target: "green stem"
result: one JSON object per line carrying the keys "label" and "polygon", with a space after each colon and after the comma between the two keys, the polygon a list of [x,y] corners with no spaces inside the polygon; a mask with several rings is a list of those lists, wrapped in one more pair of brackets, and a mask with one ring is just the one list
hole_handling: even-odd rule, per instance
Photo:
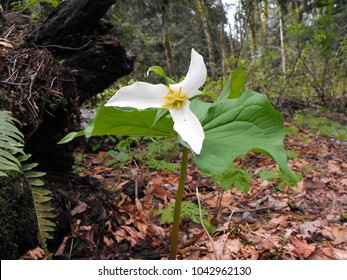
{"label": "green stem", "polygon": [[179,229],[180,220],[181,206],[184,192],[184,188],[186,180],[187,167],[188,163],[188,157],[189,149],[185,147],[183,147],[183,152],[181,166],[179,184],[176,197],[174,213],[173,224],[172,234],[171,238],[171,242],[170,253],[168,259],[170,260],[174,260],[176,259],[178,243],[178,239]]}

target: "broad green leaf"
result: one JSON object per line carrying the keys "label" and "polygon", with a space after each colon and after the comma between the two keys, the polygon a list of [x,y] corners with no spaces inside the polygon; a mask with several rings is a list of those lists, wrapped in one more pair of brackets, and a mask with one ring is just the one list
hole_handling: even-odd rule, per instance
{"label": "broad green leaf", "polygon": [[5,173],[1,171],[0,172],[0,177],[7,177],[9,176]]}
{"label": "broad green leaf", "polygon": [[107,107],[102,104],[92,119],[89,121],[85,130],[75,133],[71,133],[61,140],[59,143],[66,143],[72,140],[73,138],[84,135],[87,137],[106,135],[129,136],[171,136],[173,129],[173,122],[171,118],[160,118],[153,127],[153,121],[158,118],[156,109],[152,109],[140,111],[136,110],[126,111],[113,107]]}
{"label": "broad green leaf", "polygon": [[219,96],[219,100],[221,101],[227,99],[234,99],[240,97],[240,96],[244,89],[246,82],[246,73],[242,68],[238,68],[232,72],[229,77],[220,95]]}
{"label": "broad green leaf", "polygon": [[275,160],[284,174],[295,183],[296,179],[293,173],[288,166],[286,154],[283,144],[284,134],[284,128],[282,119],[278,111],[273,108],[267,98],[263,95],[251,91],[243,92],[241,97],[237,99],[229,99],[222,101],[218,104],[211,107],[202,122],[205,133],[205,138],[201,154],[193,156],[195,162],[203,171],[213,174],[218,174],[224,172],[238,156],[243,155],[252,150],[267,154]]}
{"label": "broad green leaf", "polygon": [[149,68],[147,72],[147,74],[148,76],[150,72],[153,72],[160,76],[164,78],[166,85],[173,84],[177,83],[175,81],[171,79],[167,76],[166,75],[163,69],[161,68],[163,67],[157,66],[153,66]]}
{"label": "broad green leaf", "polygon": [[63,144],[67,143],[71,141],[75,138],[86,135],[84,131],[80,131],[78,132],[72,132],[68,134],[62,139],[57,143],[59,144]]}
{"label": "broad green leaf", "polygon": [[170,114],[168,110],[166,109],[158,109],[156,115],[154,119],[151,127],[153,127],[163,118],[169,115]]}

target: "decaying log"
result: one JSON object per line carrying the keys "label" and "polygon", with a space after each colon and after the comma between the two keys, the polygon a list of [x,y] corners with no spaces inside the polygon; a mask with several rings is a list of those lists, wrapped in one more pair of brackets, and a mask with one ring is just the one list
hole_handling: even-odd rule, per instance
{"label": "decaying log", "polygon": [[[0,110],[10,110],[21,123],[21,130],[24,134],[26,152],[32,154],[31,161],[39,163],[38,169],[53,174],[53,171],[67,171],[72,167],[71,145],[57,145],[58,141],[69,132],[78,130],[80,125],[79,114],[81,104],[89,98],[103,91],[119,78],[132,72],[135,57],[110,33],[112,25],[101,18],[116,0],[65,0],[45,19],[40,22],[32,23],[17,13],[9,11],[0,14]],[[0,177],[0,259],[15,259],[28,250],[37,247],[35,219],[29,187],[23,175],[13,172],[7,177]]]}
{"label": "decaying log", "polygon": [[31,23],[19,15],[13,12],[5,12],[3,18],[7,21],[0,25],[0,37],[7,42],[0,45],[0,109],[10,109],[23,125],[22,129],[26,137],[26,148],[41,165],[44,170],[67,170],[72,163],[70,155],[66,150],[68,145],[60,146],[56,144],[67,132],[79,129],[79,108],[83,102],[107,88],[119,78],[130,73],[133,69],[134,57],[110,32],[113,25],[101,18],[116,0],[73,0],[62,2],[47,18],[37,23]]}

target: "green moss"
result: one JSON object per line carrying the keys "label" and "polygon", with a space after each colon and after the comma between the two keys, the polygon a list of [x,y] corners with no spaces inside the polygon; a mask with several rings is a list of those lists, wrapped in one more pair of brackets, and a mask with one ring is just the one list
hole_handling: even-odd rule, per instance
{"label": "green moss", "polygon": [[36,228],[32,202],[29,190],[22,174],[15,172],[8,172],[8,177],[0,177],[0,259],[17,259],[19,256],[35,246],[36,232]]}

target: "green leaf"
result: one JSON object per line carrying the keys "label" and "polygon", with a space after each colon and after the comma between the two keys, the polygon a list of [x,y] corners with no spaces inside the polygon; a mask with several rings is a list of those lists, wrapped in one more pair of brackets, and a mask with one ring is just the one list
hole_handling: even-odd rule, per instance
{"label": "green leaf", "polygon": [[63,144],[67,143],[71,141],[75,138],[86,135],[84,131],[80,131],[78,132],[72,132],[68,134],[62,139],[57,143],[59,144]]}
{"label": "green leaf", "polygon": [[148,76],[150,72],[153,72],[160,76],[164,78],[166,85],[173,84],[177,83],[175,81],[171,79],[167,76],[166,75],[163,69],[161,68],[163,67],[157,66],[153,66],[149,68],[147,72],[147,74]]}
{"label": "green leaf", "polygon": [[23,164],[21,169],[23,170],[21,171],[29,171],[38,166],[38,163],[26,163],[28,164]]}
{"label": "green leaf", "polygon": [[44,203],[51,200],[53,198],[50,196],[46,196],[38,195],[34,194],[33,197],[34,195],[34,199],[36,204],[40,203]]}
{"label": "green leaf", "polygon": [[283,145],[284,135],[284,128],[282,119],[278,111],[273,108],[267,98],[263,95],[251,91],[243,92],[241,97],[237,99],[229,99],[222,101],[218,104],[211,107],[202,122],[205,133],[205,137],[201,153],[193,156],[195,163],[204,171],[211,174],[218,174],[224,172],[238,156],[244,155],[251,150],[264,153],[275,160],[283,173],[287,176],[294,182],[296,182],[296,178],[287,163],[286,152]]}
{"label": "green leaf", "polygon": [[242,68],[238,68],[231,73],[219,97],[220,101],[228,99],[234,99],[240,97],[242,92],[243,92],[246,82],[246,73]]}
{"label": "green leaf", "polygon": [[43,186],[44,184],[44,182],[43,181],[39,179],[35,179],[29,178],[29,182],[31,186]]}
{"label": "green leaf", "polygon": [[[86,129],[83,131],[71,133],[62,139],[59,143],[66,143],[79,136],[85,135],[86,137],[106,135],[129,136],[171,136],[173,129],[173,122],[171,118],[161,118],[158,120],[157,109],[152,109],[139,111],[137,110],[127,111],[112,107],[107,107],[102,104],[92,119],[88,123]],[[156,125],[152,125],[156,119]]]}
{"label": "green leaf", "polygon": [[47,174],[44,172],[33,171],[29,171],[25,173],[25,176],[28,178],[37,178],[42,177]]}

